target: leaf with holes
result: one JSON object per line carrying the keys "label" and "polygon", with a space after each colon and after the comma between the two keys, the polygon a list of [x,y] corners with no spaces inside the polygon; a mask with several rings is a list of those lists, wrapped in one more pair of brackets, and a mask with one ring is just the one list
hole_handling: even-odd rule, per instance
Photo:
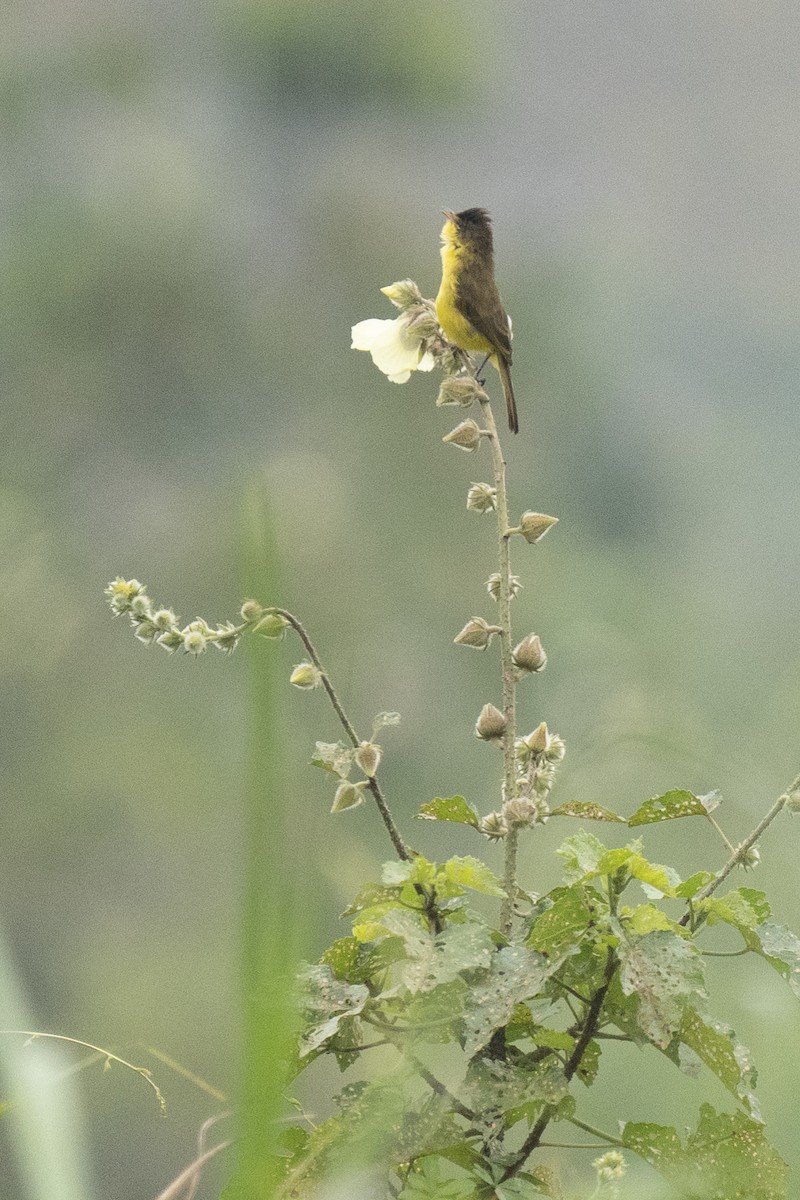
{"label": "leaf with holes", "polygon": [[537,994],[545,982],[559,967],[563,959],[551,960],[522,946],[503,947],[494,954],[490,971],[487,977],[472,984],[470,994],[470,1008],[463,1016],[466,1055],[470,1058],[489,1042],[495,1030],[507,1024],[517,1003]]}
{"label": "leaf with holes", "polygon": [[721,797],[716,792],[700,797],[686,790],[674,789],[662,795],[648,799],[635,812],[627,821],[630,827],[692,816],[705,816],[720,804]]}
{"label": "leaf with holes", "polygon": [[723,1023],[703,1018],[691,1005],[687,1005],[683,1013],[679,1034],[681,1042],[692,1050],[743,1105],[754,1119],[760,1119],[759,1109],[753,1091],[756,1085],[757,1073],[751,1059],[749,1050],[737,1041],[734,1031]]}
{"label": "leaf with holes", "polygon": [[598,912],[602,910],[602,902],[596,892],[582,885],[566,888],[556,888],[547,898],[549,905],[534,922],[526,943],[530,947],[547,955],[557,955],[574,950],[586,936],[590,934],[597,922]]}
{"label": "leaf with holes", "polygon": [[430,801],[422,804],[416,818],[423,819],[444,821],[467,824],[477,828],[479,823],[478,811],[462,796],[458,795],[451,797],[437,797]]}
{"label": "leaf with holes", "polygon": [[694,945],[676,933],[656,931],[636,938],[621,939],[617,952],[621,961],[620,982],[623,994],[638,996],[637,1021],[647,1038],[660,1048],[665,1049],[678,1031],[686,1003],[706,997],[701,957]]}
{"label": "leaf with holes", "polygon": [[346,1018],[358,1015],[369,997],[368,988],[361,984],[349,984],[336,979],[328,965],[307,966],[300,974],[301,1001],[305,1016],[304,1028],[300,1039],[299,1052],[301,1059],[321,1048],[336,1035],[341,1022]]}
{"label": "leaf with holes", "polygon": [[549,816],[565,816],[611,823],[625,823],[625,819],[613,812],[593,802],[569,801],[552,809]]}

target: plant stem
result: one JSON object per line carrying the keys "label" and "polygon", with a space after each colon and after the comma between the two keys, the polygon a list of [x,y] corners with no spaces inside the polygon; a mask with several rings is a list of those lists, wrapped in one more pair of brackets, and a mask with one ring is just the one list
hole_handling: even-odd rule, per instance
{"label": "plant stem", "polygon": [[[510,532],[506,483],[506,466],[490,402],[487,397],[480,399],[484,422],[488,433],[492,456],[496,494],[499,578],[498,604],[502,670],[502,691],[505,726],[503,737],[504,779],[504,800],[512,800],[516,793],[516,675],[512,656]],[[501,912],[501,931],[507,938],[511,932],[514,897],[516,892],[516,867],[519,830],[511,827],[505,839],[504,886],[506,893]]]}
{"label": "plant stem", "polygon": [[[792,794],[800,790],[800,776],[799,774],[775,802],[751,833],[733,852],[717,876],[691,900],[694,904],[711,896],[742,860],[743,856],[755,845],[768,827],[783,809]],[[691,920],[692,910],[688,909],[678,923],[685,928]]]}
{"label": "plant stem", "polygon": [[[344,709],[334,689],[329,676],[323,667],[316,650],[308,634],[298,618],[288,611],[278,607],[271,607],[263,611],[267,613],[274,613],[284,618],[298,634],[313,664],[320,673],[322,683],[333,707],[352,745],[357,749],[361,742]],[[408,861],[412,856],[394,821],[386,800],[375,777],[370,777],[367,786],[374,799],[399,858]]]}

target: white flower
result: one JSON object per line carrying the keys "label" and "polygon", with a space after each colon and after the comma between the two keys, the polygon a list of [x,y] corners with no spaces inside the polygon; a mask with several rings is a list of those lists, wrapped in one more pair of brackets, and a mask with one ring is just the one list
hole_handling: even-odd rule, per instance
{"label": "white flower", "polygon": [[393,382],[400,384],[407,382],[413,370],[431,371],[435,363],[431,354],[423,349],[422,341],[417,333],[409,329],[406,315],[392,319],[367,319],[353,326],[351,332],[351,348],[369,352],[376,366]]}

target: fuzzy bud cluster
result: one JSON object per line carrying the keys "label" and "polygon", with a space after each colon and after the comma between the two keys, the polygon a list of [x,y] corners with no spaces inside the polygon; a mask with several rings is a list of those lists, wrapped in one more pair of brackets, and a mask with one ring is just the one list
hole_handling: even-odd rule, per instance
{"label": "fuzzy bud cluster", "polygon": [[472,617],[453,640],[455,644],[486,650],[493,636],[501,632],[501,627],[491,625],[480,617]]}
{"label": "fuzzy bud cluster", "polygon": [[[212,646],[226,653],[231,653],[240,640],[245,627],[226,622],[215,629],[200,617],[181,628],[179,618],[171,608],[155,606],[147,593],[146,587],[137,580],[125,580],[119,577],[106,586],[105,595],[115,616],[127,614],[132,624],[135,637],[145,645],[157,644],[169,653],[180,651],[197,658]],[[249,601],[244,607],[257,602]]]}
{"label": "fuzzy bud cluster", "polygon": [[545,514],[527,511],[522,514],[519,527],[514,531],[521,534],[529,544],[534,544],[541,540],[549,530],[558,522],[558,518]]}
{"label": "fuzzy bud cluster", "polygon": [[472,483],[468,492],[466,508],[470,511],[484,513],[496,510],[497,496],[497,491],[495,487],[485,483]]}
{"label": "fuzzy bud cluster", "polygon": [[475,726],[476,737],[489,742],[501,742],[507,727],[507,722],[503,713],[491,703],[487,703],[482,709]]}
{"label": "fuzzy bud cluster", "polygon": [[545,669],[547,657],[538,634],[530,633],[514,649],[512,655],[514,664],[521,676],[528,673],[537,673]]}
{"label": "fuzzy bud cluster", "polygon": [[463,374],[449,374],[442,380],[436,402],[437,406],[455,405],[465,408],[469,408],[478,400],[487,398],[486,394],[477,382],[472,376]]}
{"label": "fuzzy bud cluster", "polygon": [[295,666],[290,677],[289,682],[300,689],[307,690],[318,688],[322,683],[322,672],[312,663],[308,661],[304,661]]}
{"label": "fuzzy bud cluster", "polygon": [[478,449],[483,435],[479,426],[473,419],[469,418],[457,426],[448,434],[443,437],[442,441],[455,446],[467,452],[473,452]]}
{"label": "fuzzy bud cluster", "polygon": [[[499,572],[494,572],[488,579],[485,586],[487,591],[495,601],[499,601],[501,584],[501,577]],[[511,575],[509,580],[510,586],[510,598],[514,599],[522,589],[523,585],[517,576]]]}

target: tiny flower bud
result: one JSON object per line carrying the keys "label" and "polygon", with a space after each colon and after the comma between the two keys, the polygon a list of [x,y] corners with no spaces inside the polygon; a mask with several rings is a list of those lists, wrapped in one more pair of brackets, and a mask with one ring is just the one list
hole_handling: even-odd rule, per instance
{"label": "tiny flower bud", "polygon": [[544,514],[527,511],[521,516],[519,531],[528,543],[533,544],[541,540],[552,526],[559,522],[557,518]]}
{"label": "tiny flower bud", "polygon": [[424,303],[407,310],[406,317],[406,330],[423,340],[428,341],[436,336],[439,327],[434,311]]}
{"label": "tiny flower bud", "polygon": [[223,625],[216,633],[213,639],[213,645],[224,653],[229,654],[235,649],[242,637],[240,630],[228,622]]}
{"label": "tiny flower bud", "polygon": [[483,740],[490,741],[500,741],[507,727],[507,722],[503,713],[491,703],[487,703],[482,709],[475,726],[476,736]]}
{"label": "tiny flower bud", "polygon": [[624,1157],[619,1151],[609,1151],[592,1162],[592,1166],[596,1170],[599,1183],[609,1182],[624,1177],[627,1167]]}
{"label": "tiny flower bud", "polygon": [[250,623],[258,619],[263,612],[263,607],[259,602],[253,599],[248,599],[242,605],[240,611],[240,615],[243,621]]}
{"label": "tiny flower bud", "polygon": [[472,617],[454,639],[454,643],[484,650],[489,644],[493,635],[502,631],[499,626],[490,626],[486,621],[479,617]]}
{"label": "tiny flower bud", "polygon": [[468,408],[481,396],[485,394],[472,376],[464,375],[446,375],[441,384],[436,402],[437,406],[455,405]]}
{"label": "tiny flower bud", "polygon": [[130,610],[132,599],[144,590],[143,586],[137,579],[125,580],[121,577],[117,578],[108,584],[104,593],[115,615],[119,615]]}
{"label": "tiny flower bud", "polygon": [[483,513],[496,509],[496,499],[497,493],[495,488],[485,483],[473,483],[469,489],[466,506],[468,510]]}
{"label": "tiny flower bud", "polygon": [[175,629],[170,629],[158,636],[157,643],[169,653],[172,653],[183,646],[183,637],[179,630]]}
{"label": "tiny flower bud", "polygon": [[546,757],[549,762],[553,763],[560,762],[564,758],[566,751],[565,743],[558,734],[550,735],[549,744],[546,751]]}
{"label": "tiny flower bud", "polygon": [[535,634],[529,634],[513,650],[512,657],[515,665],[522,671],[528,673],[537,673],[545,668],[547,660],[547,656],[542,646],[539,636]]}
{"label": "tiny flower bud", "polygon": [[739,864],[746,870],[753,869],[760,864],[761,859],[760,850],[755,846],[753,846],[739,855],[738,860]]}
{"label": "tiny flower bud", "polygon": [[530,797],[517,797],[505,802],[502,809],[502,814],[509,827],[524,827],[534,825],[539,817],[539,807]]}
{"label": "tiny flower bud", "polygon": [[289,627],[289,622],[281,615],[277,613],[269,613],[254,626],[254,632],[270,639],[278,639],[283,637],[287,628]]}
{"label": "tiny flower bud", "polygon": [[306,661],[295,666],[289,680],[291,684],[301,689],[313,689],[321,685],[322,679],[322,675],[318,668],[311,663]]}
{"label": "tiny flower bud", "polygon": [[402,310],[421,303],[423,299],[418,287],[414,281],[406,279],[379,289],[395,306]]}
{"label": "tiny flower bud", "polygon": [[546,723],[542,722],[535,730],[523,739],[526,745],[533,755],[539,756],[547,751],[550,743],[550,738]]}
{"label": "tiny flower bud", "polygon": [[452,444],[467,452],[473,452],[478,449],[481,439],[481,430],[474,420],[468,419],[457,426],[447,435],[442,438],[443,442]]}
{"label": "tiny flower bud", "polygon": [[160,630],[166,631],[175,628],[177,625],[178,619],[175,613],[170,609],[162,609],[155,612],[152,617],[153,624]]}
{"label": "tiny flower bud", "polygon": [[363,790],[366,786],[366,780],[355,784],[343,779],[337,788],[331,809],[331,813],[338,813],[355,807],[364,802]]}
{"label": "tiny flower bud", "polygon": [[380,763],[382,751],[379,745],[369,742],[362,742],[355,752],[355,761],[364,774],[370,778],[374,777]]}
{"label": "tiny flower bud", "polygon": [[488,838],[492,840],[499,840],[506,837],[509,831],[508,824],[500,812],[494,812],[489,814],[479,822],[479,830]]}
{"label": "tiny flower bud", "polygon": [[[495,601],[499,601],[500,595],[500,588],[501,578],[500,573],[497,572],[492,574],[486,582],[486,589]],[[511,574],[510,579],[510,595],[511,599],[515,598],[519,593],[523,586],[517,576]]]}
{"label": "tiny flower bud", "polygon": [[132,616],[138,618],[145,618],[152,619],[152,604],[146,592],[141,592],[133,597],[130,604],[130,611]]}
{"label": "tiny flower bud", "polygon": [[186,653],[198,656],[206,651],[208,647],[208,639],[202,631],[196,628],[188,627],[183,633],[183,647]]}
{"label": "tiny flower bud", "polygon": [[135,637],[146,645],[150,645],[156,638],[160,632],[150,619],[137,619],[134,623],[134,631]]}
{"label": "tiny flower bud", "polygon": [[786,811],[792,816],[800,812],[800,789],[786,793],[784,800],[784,806]]}

